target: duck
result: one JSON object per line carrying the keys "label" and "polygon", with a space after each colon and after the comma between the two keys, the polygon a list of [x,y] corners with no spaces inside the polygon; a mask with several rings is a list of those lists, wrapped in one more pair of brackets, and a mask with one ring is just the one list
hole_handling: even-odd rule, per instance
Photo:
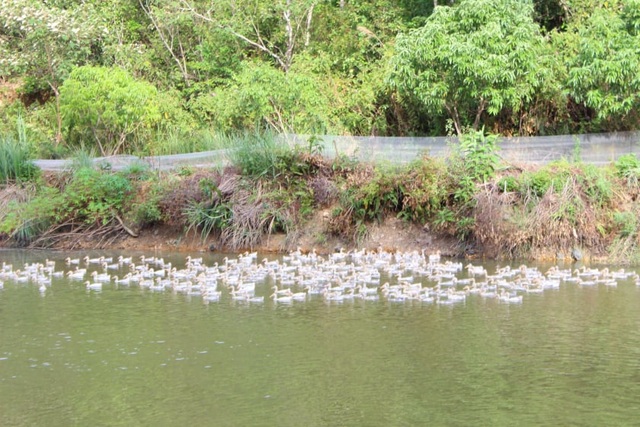
{"label": "duck", "polygon": [[129,285],[131,281],[132,274],[131,273],[127,273],[122,279],[119,279],[117,275],[113,275],[112,278],[114,282],[114,283],[124,285]]}
{"label": "duck", "polygon": [[520,303],[524,300],[522,295],[512,295],[505,291],[503,291],[500,296],[499,299],[500,301],[508,303]]}
{"label": "duck", "polygon": [[91,276],[95,282],[110,282],[111,280],[111,275],[106,273],[99,273],[96,271],[91,272]]}
{"label": "duck", "polygon": [[131,264],[132,260],[132,257],[124,257],[121,255],[117,258],[119,264]]}
{"label": "duck", "polygon": [[86,256],[82,259],[85,261],[85,264],[100,264],[104,261],[104,257],[92,258],[88,257],[90,256]]}
{"label": "duck", "polygon": [[214,291],[207,288],[202,294],[202,297],[204,301],[209,302],[217,302],[219,301],[221,296],[221,292],[219,291]]}
{"label": "duck", "polygon": [[278,296],[278,294],[274,292],[275,293],[271,294],[270,298],[274,300],[275,303],[290,303],[294,300],[293,299],[291,295],[283,296]]}
{"label": "duck", "polygon": [[81,269],[80,270],[70,271],[67,272],[67,277],[70,279],[84,279],[84,278],[86,271],[87,270]]}
{"label": "duck", "polygon": [[90,281],[86,281],[85,283],[87,290],[91,290],[98,291],[102,290],[102,283],[98,282],[92,283]]}
{"label": "duck", "polygon": [[437,249],[436,253],[432,254],[429,255],[428,259],[430,264],[436,264],[440,262],[441,258],[441,251]]}

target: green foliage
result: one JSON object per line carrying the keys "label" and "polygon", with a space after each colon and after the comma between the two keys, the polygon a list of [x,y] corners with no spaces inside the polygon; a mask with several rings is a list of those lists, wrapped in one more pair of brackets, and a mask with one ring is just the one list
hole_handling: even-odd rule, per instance
{"label": "green foliage", "polygon": [[136,139],[144,138],[145,134],[149,134],[163,119],[162,109],[165,99],[159,96],[157,89],[149,83],[136,80],[122,69],[114,68],[84,66],[75,68],[60,90],[60,101],[65,125],[70,143],[78,145],[95,141],[102,155],[116,154],[123,150],[131,151]]}
{"label": "green foliage", "polygon": [[217,150],[225,148],[228,142],[228,137],[220,133],[205,128],[188,131],[181,131],[178,129],[170,129],[157,132],[149,143],[145,147],[142,151],[151,155],[168,155]]}
{"label": "green foliage", "polygon": [[290,149],[286,143],[271,132],[248,132],[233,134],[228,137],[229,156],[232,164],[240,169],[243,175],[254,177],[269,177],[274,178],[278,176],[281,171],[277,168],[278,162],[278,158]]}
{"label": "green foliage", "polygon": [[640,161],[634,153],[630,154],[624,155],[617,159],[614,165],[617,176],[626,180],[629,185],[637,185],[639,181],[640,177]]}
{"label": "green foliage", "polygon": [[568,76],[566,86],[571,97],[595,111],[596,119],[600,121],[616,121],[616,129],[620,126],[621,121],[636,125],[638,118],[636,112],[640,103],[640,81],[635,70],[640,69],[640,59],[637,54],[640,44],[640,38],[634,29],[637,22],[635,16],[640,15],[640,3],[628,0],[625,5],[623,14],[615,10],[604,8],[597,8],[578,26],[574,27],[576,52],[567,55]]}
{"label": "green foliage", "polygon": [[40,170],[32,161],[31,154],[24,133],[20,131],[19,138],[16,142],[12,136],[6,136],[0,135],[0,181],[6,184],[14,182],[20,182],[33,180],[39,176]]}
{"label": "green foliage", "polygon": [[190,230],[200,230],[201,237],[203,241],[215,230],[223,230],[230,226],[232,217],[232,210],[227,204],[223,203],[215,204],[212,207],[202,203],[191,202],[184,208],[184,214],[186,218],[187,226],[187,233]]}
{"label": "green foliage", "polygon": [[163,215],[159,205],[160,196],[150,196],[138,203],[134,203],[132,206],[132,213],[128,216],[132,217],[134,222],[142,227],[158,223],[163,219]]}
{"label": "green foliage", "polygon": [[608,204],[614,198],[613,177],[607,169],[581,163],[570,163],[565,160],[551,163],[535,171],[522,173],[519,179],[520,183],[520,193],[524,196],[534,196],[539,199],[543,197],[551,187],[556,194],[562,193],[567,185],[574,186],[592,206],[602,207]]}
{"label": "green foliage", "polygon": [[627,211],[620,212],[614,212],[613,216],[613,220],[615,227],[619,229],[619,235],[624,238],[629,237],[635,236],[637,232],[638,228],[638,220],[636,216],[633,212]]}
{"label": "green foliage", "polygon": [[97,155],[95,149],[88,149],[82,145],[74,151],[71,157],[70,168],[71,171],[77,171],[84,168],[90,169],[95,168],[94,159]]}
{"label": "green foliage", "polygon": [[485,135],[483,128],[481,131],[471,132],[461,135],[460,140],[459,152],[464,162],[467,173],[470,179],[477,182],[483,182],[493,177],[493,175],[498,164],[499,158],[497,153],[498,147],[497,148],[498,135]]}
{"label": "green foliage", "polygon": [[545,195],[552,183],[552,177],[548,169],[541,169],[534,172],[524,172],[521,176],[521,192],[526,195],[526,191],[530,191],[535,197],[540,198]]}
{"label": "green foliage", "polygon": [[192,111],[202,120],[208,122],[221,131],[228,131],[258,128],[270,128],[278,132],[323,133],[332,128],[330,119],[329,98],[321,89],[318,79],[311,74],[293,67],[287,74],[267,64],[256,62],[246,62],[239,73],[224,87],[219,88],[214,96],[210,93],[197,97],[191,104]]}
{"label": "green foliage", "polygon": [[0,43],[0,76],[22,75],[25,79],[24,90],[28,93],[37,94],[41,92],[53,93],[75,65],[85,63],[94,52],[105,29],[99,16],[89,2],[39,2],[27,0],[3,0],[0,9],[0,33],[3,37]]}
{"label": "green foliage", "polygon": [[583,175],[579,181],[588,199],[594,206],[601,207],[608,205],[613,198],[613,178],[608,169],[598,167],[594,165],[588,165],[586,164],[582,166],[582,171]]}
{"label": "green foliage", "polygon": [[55,222],[56,210],[61,202],[61,195],[59,190],[46,186],[41,188],[34,197],[24,202],[19,202],[15,201],[11,203],[6,214],[0,222],[0,234],[5,234],[9,236],[19,245],[27,245],[31,243],[50,227]]}
{"label": "green foliage", "polygon": [[317,167],[315,163],[322,150],[322,146],[311,137],[307,145],[296,145],[292,146],[282,137],[277,135],[270,131],[262,132],[255,132],[251,133],[247,132],[228,135],[226,143],[229,150],[228,155],[233,165],[241,170],[242,174],[254,178],[276,178],[281,177],[287,181],[295,180],[313,173]]}
{"label": "green foliage", "polygon": [[433,222],[435,226],[441,229],[446,229],[450,225],[455,223],[456,216],[453,211],[448,208],[444,207],[436,212]]}
{"label": "green foliage", "polygon": [[123,175],[86,168],[81,168],[75,172],[63,192],[64,202],[59,208],[57,215],[59,220],[71,220],[83,222],[90,224],[94,223],[107,224],[124,211],[132,195],[133,187],[130,181]]}
{"label": "green foliage", "polygon": [[452,7],[437,7],[424,26],[398,36],[389,82],[403,96],[416,99],[433,114],[447,113],[454,122],[457,134],[461,134],[465,126],[479,127],[481,115],[486,111],[490,116],[496,116],[505,109],[518,110],[531,99],[540,84],[540,65],[541,48],[544,41],[537,26],[532,19],[532,3],[513,0],[464,0]]}
{"label": "green foliage", "polygon": [[438,214],[446,203],[449,192],[448,185],[446,181],[446,166],[441,160],[425,157],[409,165],[407,169],[399,173],[398,181],[401,194],[402,208],[398,216],[404,219],[424,223]]}
{"label": "green foliage", "polygon": [[503,176],[498,180],[497,185],[498,189],[502,192],[519,192],[521,187],[520,181],[514,176],[511,175],[507,176]]}

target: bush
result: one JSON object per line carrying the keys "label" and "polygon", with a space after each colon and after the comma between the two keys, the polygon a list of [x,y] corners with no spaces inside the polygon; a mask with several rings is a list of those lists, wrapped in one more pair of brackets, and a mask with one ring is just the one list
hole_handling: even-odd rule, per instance
{"label": "bush", "polygon": [[13,138],[0,136],[0,180],[6,184],[13,182],[20,182],[32,180],[39,176],[40,170],[32,161],[28,147],[24,144],[13,140]]}
{"label": "bush", "polygon": [[152,84],[135,79],[124,70],[117,68],[83,66],[74,69],[60,90],[60,101],[68,142],[75,145],[92,141],[97,143],[101,155],[112,155],[124,151],[133,151],[140,148],[144,142],[149,140],[153,132],[163,121],[171,122],[170,112],[181,109],[168,94],[160,94]]}
{"label": "bush", "polygon": [[227,144],[229,148],[229,156],[233,165],[240,169],[243,175],[256,178],[261,177],[277,178],[283,171],[278,168],[281,157],[285,156],[287,152],[291,150],[286,143],[275,134],[269,131],[263,132],[256,131],[254,132],[247,132],[230,135],[227,138]]}
{"label": "bush", "polygon": [[63,190],[64,202],[58,214],[61,220],[74,220],[89,223],[98,223],[107,224],[123,211],[129,201],[133,191],[133,187],[130,181],[122,175],[99,171],[87,168],[82,168],[75,172],[71,180]]}
{"label": "bush", "polygon": [[626,179],[628,184],[633,185],[637,185],[640,177],[640,161],[633,152],[632,154],[623,155],[615,162],[614,166],[617,176],[621,178]]}
{"label": "bush", "polygon": [[260,127],[268,127],[282,133],[296,132],[301,133],[323,133],[331,128],[329,98],[321,88],[317,78],[306,70],[298,70],[294,67],[285,73],[267,64],[258,62],[245,62],[228,86],[220,87],[214,96],[208,93],[195,99],[191,104],[191,108],[202,121],[211,123],[215,128],[230,131]]}
{"label": "bush", "polygon": [[32,242],[50,227],[56,220],[56,211],[59,207],[61,203],[61,195],[59,190],[51,187],[42,187],[37,194],[29,200],[23,202],[13,201],[8,208],[6,214],[0,223],[0,234],[5,234],[21,245],[29,244]]}

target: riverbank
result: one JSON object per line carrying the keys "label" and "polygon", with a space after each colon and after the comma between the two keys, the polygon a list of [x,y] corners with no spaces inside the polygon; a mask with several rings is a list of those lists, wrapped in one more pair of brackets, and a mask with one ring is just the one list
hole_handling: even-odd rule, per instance
{"label": "riverbank", "polygon": [[181,169],[165,172],[137,164],[116,172],[107,165],[81,164],[60,173],[39,173],[31,167],[0,191],[0,245],[16,247],[72,249],[131,249],[167,251],[288,252],[299,247],[304,251],[332,252],[341,248],[398,251],[421,250],[453,257],[500,259],[606,260],[612,263],[636,264],[640,260],[639,227],[640,161],[633,155],[624,156],[608,166],[598,167],[574,159],[533,167],[507,163],[496,156],[495,140],[478,133],[462,140],[456,153],[445,159],[423,157],[405,166],[360,163],[348,157],[325,158],[313,147],[292,149],[252,142],[238,148],[230,159],[230,166],[220,169]]}
{"label": "riverbank", "polygon": [[[289,244],[286,233],[276,233],[265,237],[260,244],[252,248],[235,249],[235,253],[250,249],[263,253],[285,253],[298,248],[305,253],[314,251],[320,254],[328,254],[336,251],[360,249],[373,250],[381,249],[389,252],[412,251],[439,252],[445,257],[459,258],[464,257],[471,258],[481,255],[473,249],[465,248],[465,244],[451,237],[435,235],[417,226],[404,223],[398,219],[392,218],[371,227],[370,236],[358,245],[353,242],[334,237],[318,241],[318,236],[325,224],[324,212],[319,212],[316,219],[311,221],[295,242]],[[107,245],[102,249],[123,250],[138,250],[164,252],[234,252],[213,235],[203,240],[200,235],[164,225],[157,225],[141,231],[137,237],[125,236]],[[90,238],[81,238],[73,242],[61,243],[56,249],[95,249],[95,242]]]}

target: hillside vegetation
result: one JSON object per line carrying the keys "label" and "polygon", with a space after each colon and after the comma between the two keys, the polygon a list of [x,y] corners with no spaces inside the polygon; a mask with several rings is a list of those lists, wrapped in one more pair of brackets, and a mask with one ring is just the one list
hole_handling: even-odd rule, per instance
{"label": "hillside vegetation", "polygon": [[509,135],[538,135],[638,129],[639,94],[640,0],[455,0],[448,2],[405,0],[236,0],[232,2],[193,0],[85,0],[0,0],[0,134],[16,137],[21,119],[32,154],[42,157],[65,157],[82,147],[101,155],[127,152],[161,154],[204,149],[215,145],[218,136],[255,129],[311,134],[402,135],[441,135],[485,128],[490,133]]}

